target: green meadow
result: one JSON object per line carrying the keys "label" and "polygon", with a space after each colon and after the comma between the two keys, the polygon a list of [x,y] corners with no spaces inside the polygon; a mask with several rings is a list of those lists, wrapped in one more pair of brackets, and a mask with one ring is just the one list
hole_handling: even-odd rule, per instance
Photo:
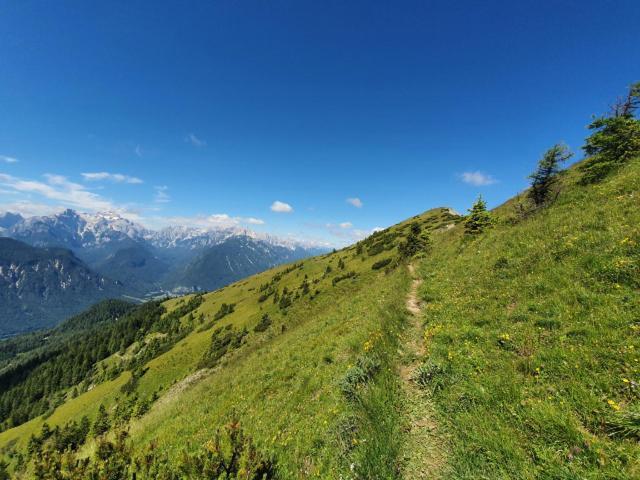
{"label": "green meadow", "polygon": [[[397,478],[456,478],[591,479],[640,477],[639,413],[640,381],[640,160],[632,159],[597,184],[582,185],[579,165],[561,174],[554,203],[538,209],[524,209],[525,194],[515,197],[491,212],[491,224],[479,235],[466,235],[464,218],[444,208],[427,211],[343,250],[276,268],[204,295],[199,303],[191,296],[165,301],[165,318],[174,311],[187,312],[175,321],[183,333],[169,348],[136,366],[90,385],[73,395],[70,390],[52,412],[0,433],[0,447],[15,478],[47,478],[23,458],[32,435],[39,435],[45,423],[54,430],[86,415],[93,424],[101,404],[114,420],[123,404],[151,398],[148,409],[112,426],[104,435],[92,435],[79,447],[75,462],[101,454],[105,442],[126,431],[126,456],[161,459],[164,465],[189,464],[203,448],[215,450],[220,433],[231,424],[250,442],[252,455],[270,468],[266,478],[390,479]],[[104,372],[137,359],[152,342],[169,334],[155,332],[103,360],[96,370]],[[422,250],[408,260],[403,260],[411,234]],[[187,474],[139,474],[138,478],[206,478]],[[413,287],[418,308],[413,314],[406,309]],[[243,466],[233,478],[253,478]],[[415,268],[415,278],[408,272],[407,262]],[[62,461],[59,472],[72,468]]]}

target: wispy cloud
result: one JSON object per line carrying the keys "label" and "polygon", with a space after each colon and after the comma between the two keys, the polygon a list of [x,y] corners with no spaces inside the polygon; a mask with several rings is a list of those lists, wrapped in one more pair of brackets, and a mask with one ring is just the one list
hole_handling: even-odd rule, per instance
{"label": "wispy cloud", "polygon": [[101,172],[93,172],[91,173],[83,173],[81,174],[85,181],[108,181],[116,183],[139,184],[145,183],[139,178],[135,177],[121,174],[117,173]]}
{"label": "wispy cloud", "polygon": [[169,194],[167,193],[168,189],[168,186],[164,185],[160,186],[156,186],[154,187],[155,191],[154,200],[155,203],[166,203],[170,202],[171,198]]}
{"label": "wispy cloud", "polygon": [[284,202],[278,201],[277,200],[272,203],[271,208],[270,206],[271,211],[278,213],[289,213],[293,212],[293,207],[290,205]]}
{"label": "wispy cloud", "polygon": [[346,202],[357,208],[361,208],[363,207],[363,203],[360,198],[356,197],[352,197],[354,198],[348,198],[347,197]]}
{"label": "wispy cloud", "polygon": [[141,158],[143,156],[143,152],[142,148],[139,144],[135,146],[134,152],[137,156]]}
{"label": "wispy cloud", "polygon": [[6,174],[0,174],[0,186],[5,189],[29,196],[36,195],[48,200],[54,201],[61,205],[79,209],[85,211],[123,211],[123,208],[93,192],[87,190],[85,186],[68,180],[65,176],[50,174],[44,174],[45,181],[23,179]]}
{"label": "wispy cloud", "polygon": [[[0,212],[7,211],[19,213],[24,216],[47,215],[58,213],[66,208],[72,208],[81,212],[114,212],[151,228],[180,225],[208,228],[217,228],[265,225],[265,221],[256,217],[231,216],[225,213],[219,213],[208,215],[182,216],[162,216],[151,214],[160,210],[160,205],[155,207],[151,205],[144,206],[115,203],[88,189],[86,185],[71,181],[65,176],[54,174],[45,174],[42,179],[31,180],[17,177],[0,172]],[[154,186],[155,193],[154,201],[157,205],[170,202],[169,187],[165,185]]]}
{"label": "wispy cloud", "polygon": [[486,186],[491,185],[497,183],[497,180],[492,176],[479,171],[470,171],[464,172],[460,175],[461,180],[465,183],[476,186]]}
{"label": "wispy cloud", "polygon": [[25,200],[17,200],[6,203],[0,203],[0,212],[6,212],[17,213],[25,217],[50,215],[58,213],[65,209],[64,207],[55,205],[47,204]]}
{"label": "wispy cloud", "polygon": [[184,216],[162,217],[156,217],[149,219],[150,223],[157,227],[172,226],[181,226],[196,227],[205,229],[214,228],[221,228],[238,227],[244,225],[262,225],[266,222],[260,219],[252,217],[244,217],[234,216],[224,213],[219,213],[208,215]]}
{"label": "wispy cloud", "polygon": [[206,141],[197,137],[194,133],[190,133],[185,136],[185,141],[196,147],[203,147],[207,145]]}
{"label": "wispy cloud", "polygon": [[12,163],[17,163],[19,160],[17,158],[9,156],[4,155],[0,155],[0,161],[2,162],[11,164]]}
{"label": "wispy cloud", "polygon": [[354,228],[338,228],[335,226],[328,228],[329,233],[335,237],[340,239],[345,240],[349,243],[355,242],[363,239],[367,237],[373,233],[373,230],[360,229]]}
{"label": "wispy cloud", "polygon": [[[324,224],[324,227],[331,235],[341,240],[341,243],[352,243],[367,237],[381,228],[377,227],[371,230],[355,228],[351,222],[342,222],[337,224],[331,223]],[[312,228],[315,225],[311,224]]]}

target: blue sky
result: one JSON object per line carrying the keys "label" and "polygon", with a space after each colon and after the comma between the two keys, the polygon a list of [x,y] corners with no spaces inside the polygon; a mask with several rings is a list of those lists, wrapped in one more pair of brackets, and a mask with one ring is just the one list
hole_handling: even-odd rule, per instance
{"label": "blue sky", "polygon": [[591,115],[601,113],[631,83],[640,79],[640,1],[401,2],[349,1],[83,2],[24,1],[0,4],[0,209],[42,214],[66,206],[86,211],[115,210],[153,227],[177,223],[200,225],[237,224],[281,235],[317,239],[339,245],[432,207],[449,206],[464,212],[480,192],[493,207],[526,186],[526,178],[545,149],[562,140],[579,153]]}

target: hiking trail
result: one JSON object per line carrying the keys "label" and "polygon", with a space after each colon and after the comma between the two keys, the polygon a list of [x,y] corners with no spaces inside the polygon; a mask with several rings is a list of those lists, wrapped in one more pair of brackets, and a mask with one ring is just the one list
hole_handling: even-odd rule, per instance
{"label": "hiking trail", "polygon": [[406,439],[401,457],[402,469],[402,477],[408,480],[441,478],[446,459],[442,438],[439,434],[433,404],[427,393],[418,386],[414,380],[414,372],[424,360],[426,355],[426,350],[423,338],[422,306],[418,293],[423,280],[416,274],[414,265],[409,263],[408,267],[411,283],[406,299],[406,308],[409,312],[407,329],[404,334],[403,345],[403,359],[400,369],[402,387],[405,395]]}

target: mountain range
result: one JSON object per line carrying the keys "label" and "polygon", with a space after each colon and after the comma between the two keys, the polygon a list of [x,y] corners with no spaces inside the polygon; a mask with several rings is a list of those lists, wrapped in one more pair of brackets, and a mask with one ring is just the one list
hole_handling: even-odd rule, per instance
{"label": "mountain range", "polygon": [[[232,282],[275,266],[325,252],[325,248],[262,234],[238,227],[216,228],[199,228],[183,226],[173,226],[154,231],[114,213],[85,214],[68,209],[58,214],[25,218],[18,214],[8,212],[0,216],[0,237],[7,237],[0,244],[0,257],[4,259],[3,295],[13,298],[0,304],[0,314],[4,320],[0,326],[0,335],[46,326],[51,326],[69,315],[77,313],[91,303],[109,296],[126,296],[141,300],[180,293],[214,290]],[[56,276],[41,277],[50,272],[49,265],[66,265],[65,275],[73,270],[66,278],[59,270]],[[73,303],[63,301],[70,288],[84,293],[75,295]],[[13,255],[21,251],[21,262],[15,263]]]}

